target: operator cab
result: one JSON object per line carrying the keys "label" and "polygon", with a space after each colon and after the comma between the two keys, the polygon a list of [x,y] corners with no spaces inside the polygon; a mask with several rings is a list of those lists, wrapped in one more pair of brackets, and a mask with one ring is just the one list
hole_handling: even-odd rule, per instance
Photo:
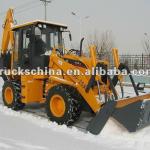
{"label": "operator cab", "polygon": [[58,52],[61,56],[63,53],[63,43],[62,32],[64,32],[67,30],[67,26],[65,25],[53,23],[45,21],[41,21],[37,20],[36,21],[16,26],[13,27],[13,29],[15,37],[15,41],[14,52],[15,50],[14,57],[14,68],[19,67],[23,68],[24,69],[34,69],[38,67],[42,69],[46,67],[48,67],[49,61],[49,57],[53,48],[56,48]]}

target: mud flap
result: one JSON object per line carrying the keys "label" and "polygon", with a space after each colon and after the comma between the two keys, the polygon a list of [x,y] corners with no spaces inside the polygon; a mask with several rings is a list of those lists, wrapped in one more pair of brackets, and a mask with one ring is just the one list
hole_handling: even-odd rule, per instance
{"label": "mud flap", "polygon": [[107,103],[103,106],[103,107],[93,119],[90,123],[87,128],[87,132],[88,131],[91,133],[95,135],[98,135],[101,131],[105,125],[109,118],[112,114],[115,108],[117,102],[115,101],[111,101]]}
{"label": "mud flap", "polygon": [[128,105],[122,108],[115,109],[115,110],[112,116],[119,122],[130,132],[134,132],[150,124],[150,101],[148,100],[146,101],[139,101]]}

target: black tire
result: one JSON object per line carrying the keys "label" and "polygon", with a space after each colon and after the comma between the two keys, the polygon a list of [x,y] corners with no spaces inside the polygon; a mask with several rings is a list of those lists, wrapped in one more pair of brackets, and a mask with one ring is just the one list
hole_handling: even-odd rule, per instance
{"label": "black tire", "polygon": [[[78,101],[73,98],[66,87],[59,85],[57,86],[56,86],[49,90],[46,100],[46,111],[47,115],[51,121],[57,122],[59,124],[66,124],[67,126],[71,125],[76,121],[79,119],[81,112],[80,105]],[[64,115],[60,117],[56,117],[52,112],[50,108],[50,103],[52,96],[55,96],[53,95],[58,95],[62,97],[65,103],[65,111]]]}
{"label": "black tire", "polygon": [[[14,110],[22,110],[25,106],[25,104],[21,102],[21,96],[20,92],[21,94],[20,85],[18,83],[10,81],[5,81],[3,87],[2,92],[2,96],[5,107],[6,105],[8,108],[12,108]],[[13,95],[13,99],[12,103],[8,104],[6,99],[5,98],[5,93],[4,95],[6,88],[7,88],[9,87],[12,91]]]}

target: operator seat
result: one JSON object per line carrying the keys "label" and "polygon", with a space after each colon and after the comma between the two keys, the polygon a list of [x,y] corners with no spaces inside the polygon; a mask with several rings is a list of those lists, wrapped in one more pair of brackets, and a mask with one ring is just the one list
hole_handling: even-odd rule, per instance
{"label": "operator seat", "polygon": [[42,40],[41,35],[42,35],[40,30],[37,26],[37,28],[35,28],[35,41],[34,46],[33,59],[32,68],[35,69],[39,67],[41,69],[46,69],[44,68],[49,66],[49,56],[47,56],[45,55],[46,49],[46,43]]}

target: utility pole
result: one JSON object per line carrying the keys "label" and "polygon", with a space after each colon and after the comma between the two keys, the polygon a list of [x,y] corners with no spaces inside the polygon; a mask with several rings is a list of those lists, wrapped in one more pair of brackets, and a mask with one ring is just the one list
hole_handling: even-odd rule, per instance
{"label": "utility pole", "polygon": [[51,3],[53,1],[49,0],[39,0],[42,1],[44,3],[45,11],[45,22],[47,19],[47,7],[48,3]]}

